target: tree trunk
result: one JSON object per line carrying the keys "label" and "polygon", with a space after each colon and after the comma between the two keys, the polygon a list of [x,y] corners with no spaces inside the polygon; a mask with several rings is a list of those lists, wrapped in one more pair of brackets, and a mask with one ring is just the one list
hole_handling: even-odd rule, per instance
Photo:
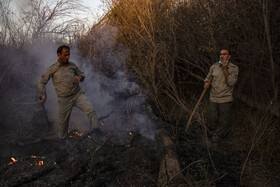
{"label": "tree trunk", "polygon": [[175,147],[171,138],[166,135],[163,135],[162,138],[162,144],[164,145],[165,153],[161,160],[160,165],[158,179],[158,184],[161,186],[165,186],[171,184],[176,180],[176,181],[182,179],[183,176],[181,172],[180,165],[177,155],[174,149],[174,147]]}

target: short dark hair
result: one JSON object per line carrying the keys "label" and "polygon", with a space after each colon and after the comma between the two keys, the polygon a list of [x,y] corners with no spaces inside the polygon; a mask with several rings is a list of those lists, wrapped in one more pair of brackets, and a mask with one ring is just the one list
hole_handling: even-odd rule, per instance
{"label": "short dark hair", "polygon": [[58,46],[57,53],[61,53],[64,48],[69,50],[70,52],[70,47],[65,45],[61,45],[59,48]]}
{"label": "short dark hair", "polygon": [[231,50],[227,48],[221,48],[220,52],[222,50],[227,50],[230,56],[231,54]]}

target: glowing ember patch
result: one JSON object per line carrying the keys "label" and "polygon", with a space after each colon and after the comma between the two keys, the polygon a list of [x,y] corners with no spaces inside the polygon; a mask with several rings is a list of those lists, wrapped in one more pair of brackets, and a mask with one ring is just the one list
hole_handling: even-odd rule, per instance
{"label": "glowing ember patch", "polygon": [[[35,162],[34,166],[43,166],[44,164],[44,162],[42,161],[40,161],[36,163]],[[29,164],[32,166],[34,164]]]}
{"label": "glowing ember patch", "polygon": [[133,136],[134,135],[130,132],[129,131],[129,135]]}
{"label": "glowing ember patch", "polygon": [[11,157],[12,162],[8,163],[8,165],[15,164],[17,161],[15,158]]}
{"label": "glowing ember patch", "polygon": [[[44,164],[44,162],[43,161],[39,161],[37,164],[37,166],[43,166]],[[36,164],[35,163],[35,165],[36,165]]]}
{"label": "glowing ember patch", "polygon": [[75,129],[75,130],[69,132],[69,136],[70,138],[81,137],[84,135],[83,133]]}
{"label": "glowing ember patch", "polygon": [[73,134],[76,134],[78,136],[82,136],[84,134],[82,133],[77,131]]}

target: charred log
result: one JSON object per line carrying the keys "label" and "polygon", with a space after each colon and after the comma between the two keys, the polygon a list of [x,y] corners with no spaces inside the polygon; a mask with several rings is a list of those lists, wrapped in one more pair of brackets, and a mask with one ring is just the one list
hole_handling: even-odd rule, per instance
{"label": "charred log", "polygon": [[165,152],[161,160],[160,165],[158,179],[158,183],[160,186],[164,186],[170,184],[179,184],[180,180],[182,183],[183,179],[183,176],[181,172],[180,165],[176,151],[174,148],[175,147],[172,140],[169,136],[165,135],[163,135],[162,138],[162,143],[164,147],[165,151]]}

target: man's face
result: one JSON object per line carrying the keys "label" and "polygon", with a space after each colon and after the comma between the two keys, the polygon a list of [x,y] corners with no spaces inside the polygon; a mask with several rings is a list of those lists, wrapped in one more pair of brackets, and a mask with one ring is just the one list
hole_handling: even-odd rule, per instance
{"label": "man's face", "polygon": [[67,48],[63,48],[62,52],[57,54],[59,63],[62,64],[67,64],[70,56],[70,52]]}
{"label": "man's face", "polygon": [[221,50],[220,55],[220,59],[222,62],[227,61],[231,58],[231,55],[229,55],[229,51],[227,50]]}

